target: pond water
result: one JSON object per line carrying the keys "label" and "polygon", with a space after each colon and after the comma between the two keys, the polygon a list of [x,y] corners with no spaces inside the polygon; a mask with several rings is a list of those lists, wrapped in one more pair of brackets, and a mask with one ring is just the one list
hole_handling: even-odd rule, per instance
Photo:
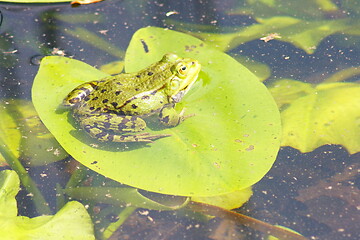
{"label": "pond water", "polygon": [[[0,3],[0,89],[1,119],[0,152],[3,156],[0,160],[0,170],[13,169],[18,173],[23,184],[16,198],[19,215],[33,217],[45,214],[56,214],[69,200],[77,200],[84,204],[91,217],[97,239],[270,239],[264,234],[249,226],[233,222],[226,218],[211,218],[188,209],[172,210],[169,205],[179,208],[187,203],[186,197],[162,195],[141,190],[134,193],[131,188],[111,180],[87,168],[68,155],[40,123],[31,103],[33,82],[43,57],[52,55],[70,57],[99,68],[110,62],[117,67],[106,70],[110,75],[121,72],[126,49],[134,33],[141,28],[152,26],[180,31],[200,38],[213,47],[225,52],[250,69],[270,90],[280,108],[283,127],[282,144],[273,167],[261,180],[254,185],[252,197],[242,206],[234,211],[274,225],[280,225],[298,232],[309,239],[360,239],[359,160],[360,143],[359,124],[360,90],[358,86],[360,59],[359,22],[360,4],[349,1],[305,1],[308,7],[305,11],[301,5],[287,1],[246,1],[222,0],[206,1],[199,0],[171,1],[109,1],[72,7],[70,3],[52,4],[28,4]],[[122,201],[110,201],[104,189],[125,187]],[[224,79],[227,88],[238,87],[231,82]],[[162,203],[146,208],[146,204],[153,204],[149,199]],[[71,190],[80,187],[91,187],[77,192]],[[198,129],[198,135],[212,129],[203,129]],[[303,125],[295,125],[302,122],[307,117],[308,122]],[[206,68],[199,78],[205,79]],[[38,198],[38,189],[45,199]],[[143,203],[134,205],[134,198]],[[202,89],[197,85],[194,95]],[[144,43],[145,52],[148,46]],[[316,128],[323,123],[324,127]]]}

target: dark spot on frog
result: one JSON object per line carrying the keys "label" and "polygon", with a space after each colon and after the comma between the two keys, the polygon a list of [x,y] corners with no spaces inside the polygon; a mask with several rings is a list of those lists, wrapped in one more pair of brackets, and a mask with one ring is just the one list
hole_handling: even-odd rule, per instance
{"label": "dark spot on frog", "polygon": [[147,72],[149,73],[146,75],[151,76],[153,75],[153,72]]}
{"label": "dark spot on frog", "polygon": [[134,104],[132,104],[132,108],[134,109],[138,108],[138,106]]}
{"label": "dark spot on frog", "polygon": [[107,137],[108,141],[113,141],[114,137],[114,135],[110,135],[110,133]]}
{"label": "dark spot on frog", "polygon": [[122,85],[122,83],[120,82],[116,82],[117,85]]}
{"label": "dark spot on frog", "polygon": [[169,116],[167,116],[161,119],[161,121],[165,123],[169,123],[169,119],[170,121]]}
{"label": "dark spot on frog", "polygon": [[100,139],[108,134],[106,132],[102,132],[95,135],[95,137],[99,139]]}
{"label": "dark spot on frog", "polygon": [[117,125],[119,130],[122,131],[124,130],[122,129],[128,128],[127,125],[128,121],[129,122],[131,121],[127,118],[122,119],[122,122]]}
{"label": "dark spot on frog", "polygon": [[105,99],[101,102],[104,103],[106,103],[110,100],[106,99]]}
{"label": "dark spot on frog", "polygon": [[117,96],[123,91],[116,91],[115,94]]}
{"label": "dark spot on frog", "polygon": [[154,95],[158,92],[156,90],[154,91],[149,94]]}
{"label": "dark spot on frog", "polygon": [[139,91],[140,89],[139,88],[135,88],[135,91]]}
{"label": "dark spot on frog", "polygon": [[129,122],[131,120],[127,118],[123,118],[122,122],[121,123],[121,124],[125,124]]}
{"label": "dark spot on frog", "polygon": [[88,83],[94,88],[96,88],[97,87],[97,83],[93,82]]}
{"label": "dark spot on frog", "polygon": [[94,107],[91,107],[89,108],[91,111],[95,109]]}
{"label": "dark spot on frog", "polygon": [[99,162],[96,161],[94,161],[90,164],[94,165],[92,164],[97,164]]}
{"label": "dark spot on frog", "polygon": [[107,90],[106,89],[102,89],[101,92],[102,93],[106,92]]}
{"label": "dark spot on frog", "polygon": [[118,104],[117,102],[113,102],[110,104],[112,104],[114,108],[116,108]]}
{"label": "dark spot on frog", "polygon": [[89,133],[91,132],[92,127],[89,125],[85,125],[87,126],[84,126],[85,131]]}
{"label": "dark spot on frog", "polygon": [[88,97],[87,95],[84,99],[85,101],[89,101],[90,99],[89,95]]}
{"label": "dark spot on frog", "polygon": [[150,96],[146,95],[145,95],[140,98],[143,100],[151,99],[150,98]]}
{"label": "dark spot on frog", "polygon": [[99,97],[95,97],[91,100],[97,100],[98,98]]}
{"label": "dark spot on frog", "polygon": [[105,129],[109,129],[111,125],[109,122],[104,122],[103,125]]}
{"label": "dark spot on frog", "polygon": [[140,78],[142,76],[140,75],[136,75],[137,78]]}
{"label": "dark spot on frog", "polygon": [[126,101],[124,105],[125,105],[138,98],[134,97],[132,97],[132,98]]}

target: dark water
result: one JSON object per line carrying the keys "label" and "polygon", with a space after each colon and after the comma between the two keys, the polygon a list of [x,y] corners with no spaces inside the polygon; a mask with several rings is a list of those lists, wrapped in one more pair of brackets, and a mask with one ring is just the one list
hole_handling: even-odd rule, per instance
{"label": "dark water", "polygon": [[[254,23],[255,19],[246,15],[229,15],[225,12],[235,8],[237,1],[199,1],[106,1],[96,4],[72,7],[68,4],[42,4],[26,5],[1,3],[0,50],[0,95],[2,99],[12,99],[17,98],[31,100],[31,87],[42,56],[51,55],[54,49],[63,50],[65,54],[93,65],[98,66],[121,58],[121,50],[125,51],[133,33],[140,28],[148,26],[168,27],[175,30],[182,29],[199,32],[204,25],[208,31],[221,33]],[[310,239],[359,239],[360,233],[359,195],[360,178],[356,171],[359,167],[359,154],[350,155],[343,147],[333,145],[321,147],[310,153],[304,154],[290,147],[280,149],[276,163],[269,173],[254,188],[254,194],[250,201],[237,211],[267,222],[288,227],[299,232]],[[243,55],[269,66],[272,73],[267,82],[282,78],[290,78],[312,83],[317,83],[339,70],[360,65],[359,38],[352,36],[347,42],[348,35],[328,36],[320,43],[314,54],[307,54],[302,50],[287,42],[273,41],[266,43],[257,39],[238,46],[230,52],[234,56]],[[136,211],[124,224],[114,239],[266,239],[259,233],[251,229],[217,218],[202,222],[195,216],[177,212],[164,212],[152,211],[146,216]],[[29,173],[37,182],[40,189],[48,201],[52,211],[56,213],[56,184],[65,185],[73,171],[73,160],[69,159],[45,166],[28,168]],[[98,35],[117,48],[118,52],[111,50],[107,51],[93,45],[85,33],[83,39],[68,33],[80,27]],[[27,192],[23,190],[17,197],[20,214],[32,217],[38,215]],[[117,213],[107,215],[107,221],[115,221]],[[164,14],[170,11],[176,11],[180,13],[168,17]],[[357,81],[356,76],[346,80]],[[359,18],[353,11],[351,17]],[[335,14],[327,18],[337,18]],[[46,178],[38,176],[46,173]],[[87,173],[93,177],[95,173]]]}

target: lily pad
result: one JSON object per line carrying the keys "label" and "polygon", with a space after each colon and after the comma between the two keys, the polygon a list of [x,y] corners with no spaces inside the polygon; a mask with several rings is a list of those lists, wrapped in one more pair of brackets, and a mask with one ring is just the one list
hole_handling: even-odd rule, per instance
{"label": "lily pad", "polygon": [[116,181],[139,188],[160,193],[185,196],[210,196],[228,193],[246,188],[260,180],[271,167],[276,157],[280,142],[280,118],[277,106],[265,86],[248,70],[231,57],[207,45],[200,40],[185,34],[160,28],[149,27],[138,30],[134,35],[126,52],[125,67],[127,72],[137,71],[159,60],[164,53],[173,52],[183,57],[191,57],[203,64],[199,79],[178,107],[186,107],[186,114],[196,114],[176,127],[164,129],[145,129],[151,133],[172,135],[147,145],[114,143],[105,144],[89,138],[85,132],[76,129],[76,125],[67,111],[59,111],[63,98],[75,87],[84,82],[101,78],[107,75],[82,62],[62,57],[46,57],[42,61],[32,89],[33,101],[41,119],[67,152],[87,167]]}
{"label": "lily pad", "polygon": [[320,84],[314,87],[309,84],[293,80],[283,80],[275,83],[270,89],[281,106],[285,102],[287,107],[281,112],[283,128],[282,146],[290,146],[300,150],[302,152],[310,152],[320,146],[328,144],[342,144],[352,154],[360,151],[360,114],[359,110],[360,106],[360,85],[356,83],[328,83]]}
{"label": "lily pad", "polygon": [[15,196],[16,196],[20,188],[20,181],[15,171],[7,170],[0,172],[0,233],[1,239],[56,239],[83,239],[90,240],[95,239],[91,220],[85,208],[81,203],[74,201],[68,203],[58,212],[53,216],[41,216],[33,218],[29,218],[24,216],[17,216],[17,208]]}

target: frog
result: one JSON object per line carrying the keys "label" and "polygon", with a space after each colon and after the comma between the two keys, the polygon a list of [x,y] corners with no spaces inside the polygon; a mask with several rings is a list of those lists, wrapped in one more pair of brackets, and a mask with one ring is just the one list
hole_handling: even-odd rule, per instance
{"label": "frog", "polygon": [[71,108],[73,117],[80,126],[86,132],[93,138],[101,142],[113,142],[128,143],[132,142],[151,143],[158,139],[171,136],[168,134],[151,134],[145,131],[147,126],[146,119],[151,116],[156,115],[160,123],[165,127],[175,127],[193,115],[184,115],[184,108],[179,112],[175,110],[176,104],[182,100],[185,95],[191,88],[197,79],[202,65],[197,60],[190,58],[183,58],[173,53],[167,53],[157,62],[137,72],[129,73],[122,73],[97,80],[86,82],[76,87],[67,95],[63,101],[63,105]]}

